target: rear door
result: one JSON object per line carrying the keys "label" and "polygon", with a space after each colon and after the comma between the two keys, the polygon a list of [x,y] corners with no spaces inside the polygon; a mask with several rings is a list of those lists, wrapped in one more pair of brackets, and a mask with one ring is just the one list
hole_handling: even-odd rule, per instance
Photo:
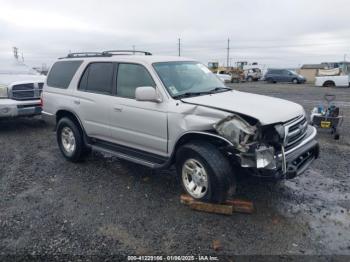
{"label": "rear door", "polygon": [[80,119],[83,123],[83,125],[88,136],[110,141],[111,139],[111,133],[109,125],[110,123],[110,114],[114,99],[113,94],[113,89],[115,69],[115,63],[109,62],[94,62],[87,65],[85,70],[79,82],[78,88],[75,95],[80,98],[76,102]]}
{"label": "rear door", "polygon": [[137,101],[135,98],[135,91],[137,87],[146,86],[151,86],[156,88],[155,82],[151,74],[145,66],[135,63],[118,63],[116,82],[116,95],[111,112],[111,130],[113,141],[118,144],[160,155],[167,156],[167,110],[166,103],[162,103],[143,101]]}

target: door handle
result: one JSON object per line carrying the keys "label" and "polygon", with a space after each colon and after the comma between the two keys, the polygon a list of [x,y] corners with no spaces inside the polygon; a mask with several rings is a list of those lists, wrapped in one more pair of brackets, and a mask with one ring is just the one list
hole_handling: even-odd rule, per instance
{"label": "door handle", "polygon": [[79,105],[80,103],[80,101],[78,100],[74,100],[74,104]]}
{"label": "door handle", "polygon": [[120,107],[115,107],[113,108],[115,112],[122,112],[122,108]]}

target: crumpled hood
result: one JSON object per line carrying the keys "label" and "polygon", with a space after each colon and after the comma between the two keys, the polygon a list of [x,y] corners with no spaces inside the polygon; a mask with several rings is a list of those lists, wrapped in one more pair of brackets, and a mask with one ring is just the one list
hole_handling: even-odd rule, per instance
{"label": "crumpled hood", "polygon": [[0,74],[0,84],[8,85],[9,86],[15,84],[27,83],[31,83],[44,82],[46,77],[42,75],[35,75],[17,74]]}
{"label": "crumpled hood", "polygon": [[182,99],[183,102],[206,106],[252,117],[260,121],[261,125],[265,125],[282,122],[286,122],[298,116],[305,114],[304,110],[302,106],[293,102],[277,98],[238,91],[232,90],[234,91],[225,92]]}

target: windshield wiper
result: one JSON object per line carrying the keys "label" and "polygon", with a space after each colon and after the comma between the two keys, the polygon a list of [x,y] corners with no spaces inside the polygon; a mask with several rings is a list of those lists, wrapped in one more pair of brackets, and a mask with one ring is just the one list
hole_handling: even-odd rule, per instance
{"label": "windshield wiper", "polygon": [[211,93],[215,93],[220,91],[221,92],[231,91],[232,89],[233,88],[225,87],[217,87],[212,89],[206,92]]}
{"label": "windshield wiper", "polygon": [[186,97],[197,96],[205,94],[209,94],[212,92],[205,91],[203,92],[188,92],[181,94],[173,96],[175,98],[182,98]]}
{"label": "windshield wiper", "polygon": [[230,91],[233,89],[226,87],[217,87],[207,91],[193,92],[188,92],[181,94],[173,96],[175,98],[183,98],[187,97],[196,96],[212,94],[219,92],[223,92]]}

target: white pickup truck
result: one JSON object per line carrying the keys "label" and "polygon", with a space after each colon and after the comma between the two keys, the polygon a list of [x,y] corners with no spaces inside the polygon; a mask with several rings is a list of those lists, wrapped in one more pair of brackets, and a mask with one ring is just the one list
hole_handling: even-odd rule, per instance
{"label": "white pickup truck", "polygon": [[334,68],[332,69],[327,69],[319,70],[318,75],[316,78],[315,84],[316,86],[329,87],[339,86],[340,87],[349,87],[350,85],[350,72],[347,71],[349,70],[344,70],[340,68]]}
{"label": "white pickup truck", "polygon": [[21,116],[32,116],[41,114],[42,108],[40,98],[44,82],[46,77],[39,74],[24,64],[16,60],[14,61],[0,61],[0,119],[5,118],[9,118]]}

